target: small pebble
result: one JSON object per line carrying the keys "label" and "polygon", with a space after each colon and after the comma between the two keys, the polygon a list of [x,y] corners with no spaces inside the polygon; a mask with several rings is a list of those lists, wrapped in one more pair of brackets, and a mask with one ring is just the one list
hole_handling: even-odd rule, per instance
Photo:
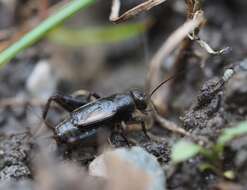
{"label": "small pebble", "polygon": [[24,112],[26,112],[26,108],[24,107],[11,107],[11,109],[13,113],[13,116],[14,114],[15,118],[20,119],[24,118],[26,113]]}
{"label": "small pebble", "polygon": [[240,66],[238,66],[242,69],[240,70],[247,71],[247,59],[244,59],[240,64]]}
{"label": "small pebble", "polygon": [[106,163],[107,163],[106,159],[110,158],[109,157],[105,156],[110,154],[115,156],[118,157],[125,162],[129,163],[132,166],[141,170],[149,176],[151,180],[151,184],[149,188],[146,189],[151,190],[165,190],[165,175],[163,170],[155,157],[140,147],[132,147],[131,149],[125,148],[119,148],[111,151],[107,151],[102,154],[96,158],[90,163],[89,167],[89,171],[90,175],[95,176],[107,178],[107,168]]}
{"label": "small pebble", "polygon": [[29,93],[34,97],[46,100],[48,98],[54,93],[57,83],[57,78],[55,74],[52,71],[51,65],[47,61],[43,60],[38,63],[37,64],[31,74],[27,80],[26,85],[26,87]]}

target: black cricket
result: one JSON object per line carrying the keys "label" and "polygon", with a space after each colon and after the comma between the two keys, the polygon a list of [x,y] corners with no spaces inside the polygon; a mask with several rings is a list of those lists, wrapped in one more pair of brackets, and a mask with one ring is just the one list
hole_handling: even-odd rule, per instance
{"label": "black cricket", "polygon": [[[97,94],[93,93],[88,93],[87,99],[81,100],[71,96],[55,95],[49,98],[45,107],[43,114],[43,119],[45,120],[51,104],[54,101],[66,110],[71,114],[55,127],[51,127],[54,133],[54,137],[58,143],[67,144],[74,144],[83,143],[83,141],[87,139],[95,136],[99,128],[107,128],[113,129],[117,127],[121,130],[121,134],[124,139],[128,142],[124,134],[124,129],[123,125],[132,123],[140,123],[142,127],[144,134],[148,137],[144,122],[144,117],[134,117],[133,113],[137,111],[137,110],[146,115],[147,111],[148,104],[151,100],[151,97],[157,89],[158,89],[169,80],[175,77],[171,77],[166,80],[160,83],[152,92],[149,96],[140,90],[131,90],[123,93],[119,93],[106,97],[101,98]],[[88,102],[91,97],[95,97],[95,100],[88,103]]]}

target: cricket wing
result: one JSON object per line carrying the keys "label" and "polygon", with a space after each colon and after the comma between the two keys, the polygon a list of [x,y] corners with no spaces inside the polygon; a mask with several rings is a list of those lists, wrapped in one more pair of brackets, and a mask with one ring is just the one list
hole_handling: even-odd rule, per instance
{"label": "cricket wing", "polygon": [[102,100],[102,99],[99,101],[93,102],[79,108],[73,112],[72,113],[72,117],[74,120],[73,124],[77,126],[85,126],[91,125],[98,122],[104,121],[112,117],[116,114],[117,110],[116,106],[115,105],[112,101],[106,100]]}

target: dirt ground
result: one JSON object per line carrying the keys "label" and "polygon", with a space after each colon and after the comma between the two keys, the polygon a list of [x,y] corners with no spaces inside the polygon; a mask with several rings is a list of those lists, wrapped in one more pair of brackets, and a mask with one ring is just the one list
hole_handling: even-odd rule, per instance
{"label": "dirt ground", "polygon": [[[43,127],[42,113],[47,97],[42,97],[31,93],[27,86],[27,82],[35,67],[42,61],[49,64],[53,73],[51,80],[56,80],[55,88],[47,93],[51,95],[57,93],[68,95],[80,88],[99,93],[103,97],[135,87],[145,89],[148,65],[152,57],[161,45],[173,31],[185,22],[186,14],[183,0],[168,1],[133,19],[130,21],[139,21],[152,18],[152,24],[145,33],[135,38],[112,44],[104,44],[83,46],[75,48],[63,46],[46,39],[24,51],[8,64],[0,69],[0,189],[63,189],[58,185],[45,187],[45,181],[52,177],[54,184],[64,183],[67,188],[74,187],[68,179],[75,174],[78,168],[85,168],[80,176],[85,178],[75,181],[83,185],[84,189],[101,189],[105,184],[104,180],[91,177],[87,175],[87,168],[91,161],[102,151],[102,147],[98,144],[79,146],[71,148],[57,144],[51,136],[51,130]],[[240,122],[247,120],[247,71],[243,69],[236,72],[232,78],[219,87],[218,83],[227,68],[233,68],[241,63],[246,65],[247,45],[247,29],[246,25],[247,15],[247,3],[243,0],[208,0],[203,2],[203,8],[207,22],[199,36],[217,50],[229,45],[231,51],[223,55],[208,55],[197,43],[193,43],[189,52],[184,52],[186,58],[182,62],[185,72],[167,87],[160,88],[164,91],[169,90],[169,101],[163,102],[168,109],[163,116],[191,134],[206,139],[213,145],[223,129],[235,126]],[[206,160],[202,157],[198,156],[175,166],[170,162],[171,146],[180,139],[188,138],[161,127],[159,122],[153,122],[149,133],[163,138],[162,143],[147,139],[140,130],[128,132],[127,136],[156,157],[166,173],[167,189],[176,190],[204,190],[209,189],[230,190],[247,189],[247,140],[246,136],[234,140],[227,147],[221,161],[222,171],[231,170],[235,173],[234,179],[230,180],[210,170],[200,171],[197,167]],[[9,38],[23,29],[30,28],[31,23],[38,23],[40,18],[39,11],[39,3],[29,0],[22,0],[13,5],[0,0],[0,34],[8,31],[10,35],[0,41],[0,48],[4,47]],[[109,1],[100,0],[94,5],[69,20],[65,25],[71,27],[79,25],[84,26],[111,25],[108,18],[111,5]],[[164,61],[161,68],[165,77],[170,75],[177,55],[178,49]],[[53,106],[48,115],[48,122],[54,125],[60,121],[66,113]],[[112,147],[128,147],[123,138],[117,134],[111,136]],[[141,2],[141,0],[125,1],[123,9],[128,9]],[[43,155],[48,161],[41,163],[37,160],[38,155]],[[61,161],[68,163],[65,169],[60,166]],[[52,175],[63,171],[64,175]],[[58,1],[50,1],[51,6]],[[36,132],[40,127],[44,132]],[[55,161],[54,166],[50,167],[51,162]],[[105,138],[105,145],[110,146]],[[196,53],[203,56],[195,56]]]}

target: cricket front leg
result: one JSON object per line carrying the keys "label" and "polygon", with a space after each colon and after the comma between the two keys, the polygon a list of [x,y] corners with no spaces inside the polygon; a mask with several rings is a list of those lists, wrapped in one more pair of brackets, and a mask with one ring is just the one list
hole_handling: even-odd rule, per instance
{"label": "cricket front leg", "polygon": [[145,123],[145,119],[142,117],[133,117],[135,118],[131,118],[133,119],[127,123],[130,124],[141,124],[142,130],[147,139],[150,140],[150,138],[147,132],[147,129]]}

